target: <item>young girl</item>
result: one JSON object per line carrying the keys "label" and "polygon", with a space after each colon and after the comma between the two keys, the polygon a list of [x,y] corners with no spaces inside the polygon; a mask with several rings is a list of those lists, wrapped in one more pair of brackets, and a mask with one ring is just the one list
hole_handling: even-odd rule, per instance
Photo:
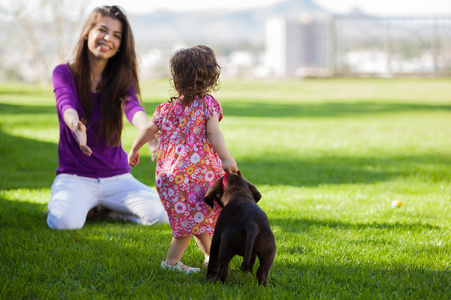
{"label": "young girl", "polygon": [[156,185],[162,202],[168,215],[173,237],[166,259],[161,264],[163,268],[172,268],[186,272],[198,272],[200,268],[193,268],[183,265],[180,260],[193,235],[205,257],[204,261],[208,263],[211,239],[220,209],[216,204],[214,208],[207,206],[204,201],[205,193],[212,184],[224,174],[224,170],[229,173],[238,171],[237,164],[228,151],[218,123],[222,118],[222,109],[219,102],[213,97],[207,93],[216,89],[220,72],[213,50],[206,46],[201,45],[178,51],[170,58],[172,80],[179,97],[172,97],[170,101],[162,104],[156,108],[152,120],[139,133],[128,156],[130,166],[136,166],[139,161],[139,150],[157,131],[161,132],[156,173]]}

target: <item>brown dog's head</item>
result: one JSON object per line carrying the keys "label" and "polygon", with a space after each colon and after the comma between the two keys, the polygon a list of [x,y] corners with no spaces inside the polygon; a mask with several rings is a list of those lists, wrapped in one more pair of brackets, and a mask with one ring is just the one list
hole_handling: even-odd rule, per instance
{"label": "brown dog's head", "polygon": [[223,177],[219,178],[208,190],[205,196],[205,202],[211,207],[213,207],[213,200],[217,200],[216,201],[220,207],[224,207],[229,201],[233,195],[239,196],[240,195],[247,195],[251,198],[255,200],[256,204],[261,198],[261,195],[257,188],[244,178],[240,175],[234,174],[228,174],[227,177],[225,186],[223,186]]}

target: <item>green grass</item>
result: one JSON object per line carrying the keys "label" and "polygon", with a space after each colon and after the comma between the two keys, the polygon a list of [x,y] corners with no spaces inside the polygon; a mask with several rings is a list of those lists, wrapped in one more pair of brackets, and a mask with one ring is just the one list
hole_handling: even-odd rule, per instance
{"label": "green grass", "polygon": [[[438,299],[451,298],[451,198],[451,81],[446,79],[329,79],[323,80],[250,81],[225,81],[216,95],[223,105],[224,117],[221,126],[229,148],[243,175],[256,185],[263,195],[259,204],[268,215],[276,238],[277,252],[268,287],[257,286],[255,276],[239,272],[240,258],[234,257],[226,284],[205,282],[205,268],[200,274],[186,275],[162,270],[159,265],[166,255],[171,236],[170,228],[166,225],[148,227],[116,221],[89,221],[82,230],[54,231],[47,228],[44,217],[57,162],[58,127],[52,92],[35,86],[17,83],[0,85],[0,287],[0,299],[109,299],[118,298],[137,299],[152,298],[237,299],[348,298],[365,299],[419,298]],[[170,89],[167,79],[143,83],[142,89],[147,111],[150,116],[157,104],[168,99]],[[144,183],[154,187],[155,165],[151,163],[149,154],[144,152],[143,162],[132,173]],[[202,254],[192,241],[183,258],[188,265],[201,266]],[[137,131],[127,124],[124,134],[124,147],[128,151]],[[389,204],[397,198],[405,204],[400,209],[392,209]]]}

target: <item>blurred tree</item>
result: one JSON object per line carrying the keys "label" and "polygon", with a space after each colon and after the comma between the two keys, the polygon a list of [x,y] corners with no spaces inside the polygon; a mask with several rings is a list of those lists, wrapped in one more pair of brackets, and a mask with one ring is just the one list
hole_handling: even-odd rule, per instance
{"label": "blurred tree", "polygon": [[45,83],[49,82],[53,68],[56,64],[69,60],[70,51],[75,47],[76,38],[86,14],[86,8],[91,0],[0,0],[1,35],[0,56],[3,63],[0,67],[4,79],[8,80],[12,73],[16,73],[15,77],[19,77],[23,80]]}

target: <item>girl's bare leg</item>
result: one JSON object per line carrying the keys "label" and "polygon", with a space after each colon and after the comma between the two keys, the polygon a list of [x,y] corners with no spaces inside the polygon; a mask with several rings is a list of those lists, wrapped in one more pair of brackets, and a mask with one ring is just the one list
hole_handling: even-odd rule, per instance
{"label": "girl's bare leg", "polygon": [[211,239],[208,232],[207,234],[207,232],[199,235],[194,235],[194,238],[196,242],[199,246],[204,255],[204,257],[206,260],[208,259],[210,255]]}
{"label": "girl's bare leg", "polygon": [[173,237],[171,243],[165,262],[167,265],[172,266],[179,262],[185,251],[192,237],[193,236],[185,236],[181,237],[177,237],[177,238]]}

